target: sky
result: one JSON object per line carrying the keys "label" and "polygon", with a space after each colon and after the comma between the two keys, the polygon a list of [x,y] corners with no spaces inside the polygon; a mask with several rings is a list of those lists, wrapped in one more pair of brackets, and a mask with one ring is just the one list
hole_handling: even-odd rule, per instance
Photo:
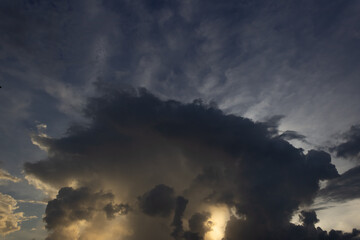
{"label": "sky", "polygon": [[1,0],[0,8],[0,238],[10,240],[87,240],[144,240],[201,240],[360,239],[360,100],[360,2],[355,0],[310,0],[306,1],[284,0],[271,1],[259,0],[135,0]]}

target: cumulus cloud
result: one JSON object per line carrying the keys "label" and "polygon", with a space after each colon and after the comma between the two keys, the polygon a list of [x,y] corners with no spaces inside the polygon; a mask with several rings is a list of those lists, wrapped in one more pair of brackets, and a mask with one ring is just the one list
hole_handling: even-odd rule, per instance
{"label": "cumulus cloud", "polygon": [[[70,187],[65,187],[60,189],[56,198],[48,202],[45,212],[44,220],[46,224],[45,226],[50,232],[50,233],[47,239],[72,239],[84,236],[83,231],[87,232],[86,225],[87,223],[99,215],[108,219],[114,218],[116,214],[122,215],[128,213],[129,206],[125,204],[113,204],[114,196],[112,193],[92,192],[89,188],[83,187],[78,189],[74,189]],[[81,224],[85,230],[81,230]]]}
{"label": "cumulus cloud", "polygon": [[211,215],[209,212],[204,212],[200,213],[196,213],[192,215],[188,222],[190,231],[185,232],[184,234],[184,238],[188,240],[199,240],[203,239],[206,232],[211,231],[211,226],[212,222],[208,221]]}
{"label": "cumulus cloud", "polygon": [[[37,136],[36,142],[47,149],[48,157],[37,162],[25,164],[25,171],[27,175],[56,188],[71,185],[75,180],[78,185],[86,188],[78,190],[63,188],[56,199],[49,202],[45,219],[48,229],[52,230],[58,226],[67,228],[72,221],[92,220],[98,202],[113,201],[101,193],[105,189],[111,189],[114,199],[121,202],[133,203],[134,210],[125,217],[130,239],[168,239],[171,235],[176,239],[202,239],[206,231],[216,231],[209,225],[200,227],[202,221],[206,224],[207,215],[195,215],[200,212],[209,212],[207,206],[217,206],[223,203],[229,209],[234,207],[235,212],[227,223],[220,223],[212,216],[213,226],[226,225],[226,231],[215,236],[231,239],[277,239],[285,234],[290,234],[292,214],[302,205],[311,204],[319,189],[319,181],[339,178],[339,176],[329,154],[323,151],[311,150],[306,154],[283,139],[278,137],[267,123],[255,122],[245,118],[224,113],[215,106],[196,101],[186,104],[172,100],[161,100],[144,89],[126,90],[104,89],[104,96],[90,99],[84,111],[86,117],[92,120],[90,124],[71,126],[66,136],[59,138],[51,138],[47,136]],[[65,200],[70,196],[77,196],[78,191],[86,193],[86,205],[80,205],[76,200],[75,209],[69,208]],[[124,209],[106,204],[101,209],[107,209],[111,220],[113,209]],[[52,215],[54,207],[66,208],[65,213]],[[51,237],[62,236],[59,232],[53,231]],[[95,194],[87,192],[90,185]],[[92,207],[83,209],[87,205]]]}
{"label": "cumulus cloud", "polygon": [[[28,217],[24,216],[24,212],[17,211],[18,207],[18,202],[26,202],[23,200],[17,200],[10,196],[11,195],[4,194],[0,192],[0,235],[4,236],[13,232],[17,231],[21,229],[20,224],[22,222],[28,220],[32,218],[37,218],[34,216]],[[5,170],[0,168],[0,186],[3,180],[5,182],[9,181],[14,183],[21,181],[21,179],[12,175]],[[33,202],[31,201],[25,201],[28,202]]]}
{"label": "cumulus cloud", "polygon": [[209,226],[206,225],[206,223],[210,217],[212,215],[208,212],[205,212],[201,213],[195,213],[189,220],[189,227],[191,231],[197,233],[201,236],[203,236],[206,232],[210,230]]}
{"label": "cumulus cloud", "polygon": [[[354,68],[359,61],[358,43],[359,5],[353,1],[305,2],[280,0],[275,3],[267,1],[224,1],[210,0],[205,4],[201,1],[113,1],[43,1],[3,0],[1,4],[0,40],[1,44],[1,78],[15,79],[13,88],[30,88],[23,91],[31,97],[21,102],[28,118],[43,118],[55,121],[60,130],[62,122],[59,113],[49,112],[44,105],[53,110],[54,99],[62,112],[73,116],[80,112],[85,96],[90,94],[91,84],[97,78],[139,86],[146,86],[157,93],[186,101],[195,96],[217,100],[222,108],[258,119],[269,114],[287,113],[299,132],[304,128],[314,136],[321,138],[323,133],[329,134],[335,126],[347,124],[359,116],[359,106],[349,107],[359,96],[357,89],[359,70]],[[146,214],[146,200],[154,187],[163,184],[173,189],[173,197],[184,196],[189,202],[184,212],[183,231],[188,231],[186,223],[197,212],[207,211],[205,205],[226,204],[244,219],[235,219],[236,224],[243,225],[246,218],[246,230],[257,228],[261,233],[286,226],[291,215],[302,204],[309,204],[319,189],[318,181],[337,177],[336,171],[327,153],[312,150],[307,154],[286,142],[292,139],[305,140],[298,132],[278,132],[269,125],[222,112],[215,107],[198,101],[191,104],[160,100],[148,94],[106,93],[106,96],[92,100],[85,111],[90,123],[70,127],[68,133],[61,137],[33,136],[33,143],[47,151],[48,157],[38,162],[26,163],[25,170],[29,181],[52,196],[65,186],[90,187],[94,193],[111,189],[117,202],[132,202],[142,197],[137,209],[127,217],[135,239],[140,228],[153,229],[152,234],[160,239],[159,231],[171,234],[173,227],[163,229],[155,226],[170,226],[177,207],[158,208],[155,214]],[[123,210],[124,205],[106,204],[107,218],[117,221],[114,212]],[[342,84],[338,84],[338,76],[342,76]],[[9,99],[19,95],[9,93]]]}
{"label": "cumulus cloud", "polygon": [[34,217],[26,217],[23,212],[15,212],[18,207],[17,205],[17,201],[12,197],[11,196],[6,194],[0,193],[0,234],[4,236],[10,233],[20,230],[20,223]]}

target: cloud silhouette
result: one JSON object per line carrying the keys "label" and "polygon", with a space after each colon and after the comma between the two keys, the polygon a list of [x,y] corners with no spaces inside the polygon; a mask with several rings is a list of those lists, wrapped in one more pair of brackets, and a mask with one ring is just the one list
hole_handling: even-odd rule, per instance
{"label": "cloud silhouette", "polygon": [[351,158],[358,160],[359,155],[360,151],[360,125],[355,125],[351,127],[349,131],[348,131],[344,134],[345,138],[345,142],[342,143],[336,146],[331,148],[331,150],[335,152],[338,157]]}
{"label": "cloud silhouette", "polygon": [[[139,209],[132,219],[129,213],[129,226],[133,232],[133,239],[140,239],[139,235],[140,228],[155,228],[148,237],[152,238],[162,231],[177,239],[202,237],[206,230],[197,230],[185,228],[182,224],[182,217],[190,220],[199,209],[209,205],[225,204],[230,208],[235,208],[236,216],[245,216],[239,219],[234,216],[230,219],[224,237],[231,239],[277,239],[290,231],[292,214],[302,205],[311,204],[319,189],[319,181],[333,179],[339,176],[329,154],[323,151],[311,150],[306,154],[283,139],[275,136],[268,123],[256,123],[248,119],[224,113],[213,105],[208,105],[199,101],[186,104],[172,100],[161,100],[144,89],[131,89],[126,90],[106,89],[101,97],[90,99],[84,112],[90,123],[70,127],[66,136],[57,139],[46,136],[34,136],[34,141],[48,151],[48,158],[34,163],[25,163],[26,174],[55,187],[70,185],[75,179],[79,186],[89,186],[100,191],[105,188],[111,189],[115,196],[127,202],[139,201]],[[172,213],[174,229],[165,230],[160,228],[161,222],[167,221],[170,227]],[[141,216],[140,212],[150,217],[163,216],[163,220],[157,218],[150,222]],[[55,221],[66,225],[69,216]],[[80,214],[81,218],[88,218],[91,214],[85,211]],[[184,195],[175,201],[175,195]],[[192,208],[186,208],[188,202]],[[50,220],[47,226],[53,226]]]}

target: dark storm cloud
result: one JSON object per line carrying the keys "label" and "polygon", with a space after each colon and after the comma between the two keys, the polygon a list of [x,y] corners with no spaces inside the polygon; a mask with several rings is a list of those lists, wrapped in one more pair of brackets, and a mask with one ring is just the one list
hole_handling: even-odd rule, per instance
{"label": "dark storm cloud", "polygon": [[127,214],[129,206],[125,204],[113,204],[114,196],[112,193],[92,192],[89,188],[83,187],[78,189],[74,189],[70,187],[65,187],[60,189],[56,198],[48,202],[45,212],[45,216],[43,219],[46,224],[45,226],[50,232],[49,236],[45,239],[71,239],[72,234],[68,232],[67,228],[74,224],[78,224],[82,220],[89,221],[94,218],[97,214],[102,213],[107,216],[108,220],[114,218],[115,214],[122,215]]}
{"label": "dark storm cloud", "polygon": [[327,186],[323,189],[321,189],[319,193],[319,197],[325,198],[326,200],[343,202],[344,201],[360,198],[360,165],[349,170],[344,173],[339,177],[328,182]]}
{"label": "dark storm cloud", "polygon": [[268,127],[268,131],[274,136],[276,136],[283,139],[287,141],[293,140],[297,140],[305,142],[307,142],[306,140],[306,136],[303,135],[295,131],[291,130],[287,130],[281,133],[279,133],[279,128],[281,121],[286,117],[282,115],[276,115],[275,116],[271,116],[271,117],[266,119],[263,123],[264,124]]}
{"label": "dark storm cloud", "polygon": [[[359,99],[358,82],[360,57],[359,36],[359,3],[355,1],[252,1],[242,0],[216,1],[146,1],[85,0],[87,1],[3,0],[0,4],[0,85],[9,92],[1,95],[1,102],[9,103],[2,113],[1,125],[6,131],[10,124],[15,129],[25,121],[40,120],[57,129],[58,136],[68,115],[77,115],[86,97],[97,94],[92,91],[92,84],[99,79],[120,85],[145,86],[165,99],[176,99],[185,102],[198,97],[217,101],[226,112],[234,112],[258,119],[273,114],[292,113],[293,127],[311,126],[310,131],[316,136],[335,126],[348,124],[359,117],[360,106],[347,107]],[[319,188],[318,181],[336,177],[337,173],[327,153],[313,150],[306,154],[286,141],[294,139],[305,141],[301,131],[278,132],[279,122],[256,123],[251,120],[222,112],[213,105],[202,104],[199,100],[189,104],[173,101],[160,100],[148,94],[106,93],[107,96],[91,100],[86,110],[86,115],[91,123],[71,127],[63,137],[33,136],[33,141],[48,151],[48,157],[35,163],[30,157],[25,167],[26,173],[57,189],[71,185],[72,180],[81,186],[92,186],[97,192],[109,186],[117,197],[132,201],[160,183],[172,188],[175,196],[184,195],[189,201],[187,218],[199,211],[189,203],[225,204],[236,208],[239,216],[246,216],[246,223],[240,218],[233,221],[245,232],[235,236],[236,240],[246,233],[250,239],[255,228],[261,233],[284,227],[300,204],[311,203]],[[106,205],[107,217],[114,220],[113,212],[123,208],[119,205]],[[0,142],[8,144],[15,131],[9,131]],[[347,146],[343,152],[349,156],[355,152]],[[10,142],[18,144],[23,135],[21,130],[19,136]],[[153,229],[155,222],[142,225],[146,229]],[[4,144],[5,150],[20,155]],[[135,231],[140,231],[138,220]],[[197,238],[189,233],[188,238]],[[165,217],[156,221],[167,221]]]}
{"label": "dark storm cloud", "polygon": [[[216,100],[224,108],[244,113],[253,106],[263,102],[267,106],[271,106],[271,112],[278,114],[294,109],[294,105],[303,105],[312,96],[321,96],[318,92],[328,92],[333,89],[351,94],[331,96],[338,103],[345,99],[357,99],[356,87],[345,88],[358,85],[355,77],[359,73],[351,68],[358,65],[360,59],[358,37],[359,17],[357,13],[359,4],[354,1],[301,2],[280,0],[275,3],[264,1],[231,1],[221,2],[213,0],[205,1],[163,1],[152,3],[145,1],[55,1],[5,0],[1,3],[0,44],[1,76],[5,81],[14,79],[12,90],[24,86],[32,99],[34,88],[41,93],[47,92],[39,100],[40,104],[30,101],[27,109],[37,109],[35,119],[40,115],[50,123],[59,117],[57,112],[45,114],[42,106],[55,98],[61,112],[77,114],[84,98],[90,94],[91,84],[97,79],[135,86],[144,86],[162,96],[188,101],[192,98],[199,97]],[[338,76],[343,76],[341,87],[337,86]],[[283,90],[272,93],[279,84]],[[324,97],[317,101],[324,108]],[[332,103],[330,112],[336,112]],[[291,82],[281,79],[294,79]],[[300,108],[299,115],[304,116]]]}
{"label": "dark storm cloud", "polygon": [[118,214],[120,215],[127,214],[130,208],[128,204],[117,204],[109,203],[103,208],[105,212],[108,219],[112,219],[115,218],[115,215]]}
{"label": "dark storm cloud", "polygon": [[174,225],[174,229],[172,233],[170,234],[177,240],[182,239],[184,233],[182,217],[183,217],[186,207],[188,203],[188,200],[181,196],[178,196],[176,200],[176,205],[175,212],[172,224],[173,227]]}
{"label": "dark storm cloud", "polygon": [[211,221],[207,221],[211,216],[211,214],[207,212],[201,213],[194,213],[188,221],[189,229],[188,231],[184,231],[183,224],[183,220],[182,220],[186,207],[188,203],[188,200],[180,196],[176,199],[176,208],[172,225],[175,227],[171,235],[177,240],[203,240],[205,233],[211,230]]}
{"label": "dark storm cloud", "polygon": [[348,132],[344,134],[345,136],[346,141],[332,148],[332,150],[336,152],[337,157],[352,158],[356,159],[359,157],[360,149],[360,125],[354,125],[356,126],[352,126]]}
{"label": "dark storm cloud", "polygon": [[266,119],[263,124],[265,124],[267,127],[269,132],[270,132],[274,135],[278,134],[278,130],[281,120],[286,116],[280,115],[275,115]]}
{"label": "dark storm cloud", "polygon": [[318,221],[319,223],[319,218],[318,220],[315,212],[316,211],[302,211],[300,215],[300,219],[304,225],[305,226],[312,226],[316,224]]}
{"label": "dark storm cloud", "polygon": [[109,208],[110,205],[114,199],[113,194],[109,193],[93,193],[90,189],[83,187],[84,188],[74,189],[69,187],[65,187],[60,189],[58,194],[54,200],[49,201],[46,208],[44,220],[46,223],[46,228],[50,230],[55,229],[60,226],[62,227],[70,225],[74,222],[81,220],[87,220],[92,218],[95,212],[102,211],[108,215],[113,216],[115,213],[120,212],[123,214],[127,214],[127,210],[124,210],[125,206],[117,206],[110,211]]}
{"label": "dark storm cloud", "polygon": [[145,214],[152,216],[160,216],[165,217],[169,216],[172,211],[175,207],[175,203],[174,190],[171,188],[165,185],[162,184],[155,187],[150,191],[144,194],[143,196],[139,197],[139,201],[140,207]]}
{"label": "dark storm cloud", "polygon": [[188,222],[189,224],[190,231],[187,233],[185,233],[185,236],[190,233],[192,236],[196,235],[198,237],[196,238],[192,237],[188,239],[203,239],[205,233],[211,230],[211,222],[208,221],[208,220],[211,216],[211,214],[207,212],[203,212],[205,213],[196,213],[193,215],[191,217]]}
{"label": "dark storm cloud", "polygon": [[[302,3],[295,1],[279,1],[272,3],[265,1],[205,1],[160,1],[155,3],[147,1],[116,1],[112,0],[96,1],[8,1],[2,1],[1,42],[3,46],[4,63],[8,66],[3,70],[10,75],[16,75],[8,69],[25,68],[31,70],[32,82],[40,74],[68,83],[73,87],[83,86],[89,81],[99,78],[109,81],[136,86],[144,86],[159,94],[185,100],[189,97],[200,96],[209,99],[214,99],[230,108],[241,106],[237,111],[242,111],[259,101],[258,96],[263,90],[273,86],[278,74],[286,78],[294,78],[302,85],[310,84],[306,77],[296,73],[314,69],[309,62],[313,59],[318,63],[317,70],[323,72],[331,68],[336,74],[344,70],[340,67],[356,64],[359,60],[357,37],[358,17],[351,9],[359,6],[353,1],[342,2],[335,0],[328,1],[324,4],[312,1]],[[47,87],[46,91],[51,95],[60,98],[64,94],[62,90],[51,90]],[[297,83],[284,85],[297,90]],[[352,83],[353,79],[347,77],[347,82]],[[336,56],[342,60],[335,63]]]}
{"label": "dark storm cloud", "polygon": [[[47,159],[34,163],[25,163],[26,173],[54,186],[65,184],[75,179],[81,184],[87,185],[92,182],[125,183],[129,185],[129,189],[122,185],[118,186],[122,193],[135,197],[140,189],[150,189],[149,185],[160,181],[167,185],[158,185],[140,197],[140,209],[150,216],[168,216],[174,208],[174,192],[189,187],[184,193],[190,203],[196,199],[203,199],[199,203],[224,203],[231,207],[235,207],[238,215],[245,216],[246,220],[231,220],[228,229],[229,238],[262,239],[270,233],[275,239],[282,230],[287,229],[293,212],[302,204],[310,204],[319,189],[319,181],[339,177],[335,167],[331,162],[330,154],[322,151],[312,150],[305,154],[281,138],[273,137],[268,125],[261,123],[255,123],[248,119],[233,115],[227,115],[212,105],[207,105],[198,100],[188,105],[172,100],[163,101],[143,89],[118,91],[113,89],[106,91],[103,97],[91,99],[85,111],[86,116],[92,120],[90,126],[71,128],[66,136],[56,139],[38,135],[34,141],[47,150],[49,155]],[[176,238],[201,236],[183,229],[182,218],[187,200],[178,198],[175,205],[174,230],[172,235]],[[235,234],[232,227],[242,230]],[[102,176],[97,180],[88,177]],[[191,172],[190,182],[186,180]],[[116,191],[116,183],[112,188]]]}

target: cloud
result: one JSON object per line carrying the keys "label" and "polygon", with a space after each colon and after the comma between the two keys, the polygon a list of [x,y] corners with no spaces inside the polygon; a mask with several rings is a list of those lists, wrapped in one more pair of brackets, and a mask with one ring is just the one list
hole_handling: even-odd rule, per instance
{"label": "cloud", "polygon": [[211,231],[211,221],[208,221],[211,216],[212,215],[208,212],[204,212],[200,213],[196,213],[192,215],[188,222],[190,231],[185,232],[184,237],[189,240],[192,239],[194,240],[199,239],[203,239],[206,232]]}
{"label": "cloud", "polygon": [[181,239],[183,238],[184,234],[183,223],[182,219],[187,205],[188,204],[188,200],[181,196],[178,196],[176,200],[176,205],[175,212],[172,224],[173,227],[174,225],[174,229],[172,233],[171,234],[176,240]]}
{"label": "cloud", "polygon": [[19,203],[29,203],[34,204],[47,205],[47,202],[43,201],[33,200],[18,200]]}
{"label": "cloud", "polygon": [[344,134],[345,138],[346,141],[332,148],[331,149],[331,150],[336,152],[337,157],[351,158],[358,159],[360,152],[360,125],[355,125],[351,127],[349,131]]}
{"label": "cloud", "polygon": [[0,168],[0,181],[3,181],[1,180],[6,181],[17,182],[21,181],[21,179],[17,177],[13,176],[5,170]]}
{"label": "cloud", "polygon": [[316,211],[301,211],[299,217],[302,223],[302,226],[297,226],[293,225],[291,226],[288,234],[290,237],[290,239],[318,239],[327,240],[336,239],[340,240],[351,239],[356,240],[360,239],[360,230],[353,229],[352,233],[346,233],[339,231],[332,230],[328,232],[323,230],[319,227],[315,228],[315,224],[319,221],[315,212]]}
{"label": "cloud", "polygon": [[[330,240],[334,239],[341,240],[356,240],[360,239],[360,230],[355,229],[350,233],[345,233],[341,231],[331,230],[328,232],[324,230],[319,227],[315,227],[315,224],[319,221],[315,212],[313,211],[300,211],[299,218],[301,222],[301,225],[289,224],[286,228],[280,229],[275,236],[273,232],[269,232],[263,236],[264,233],[253,233],[256,237],[250,239],[280,239],[303,240]],[[240,232],[247,229],[241,228],[236,228],[237,224],[240,221],[233,217],[228,223],[227,230],[226,228],[228,239],[236,239],[236,236],[240,235]]]}
{"label": "cloud", "polygon": [[357,166],[345,172],[339,177],[329,181],[325,187],[319,191],[319,197],[323,198],[328,201],[342,202],[360,198],[360,166]]}
{"label": "cloud", "polygon": [[114,195],[111,193],[93,192],[88,188],[83,187],[78,189],[74,189],[70,187],[65,187],[60,189],[56,198],[48,202],[45,212],[44,220],[46,224],[45,226],[50,232],[50,233],[47,239],[59,239],[60,237],[63,239],[72,239],[77,235],[82,236],[83,234],[79,226],[83,226],[86,233],[86,224],[98,216],[108,217],[106,219],[113,219],[116,214],[122,215],[127,214],[129,207],[125,204],[114,204]]}
{"label": "cloud", "polygon": [[108,219],[112,219],[115,218],[116,215],[123,215],[127,214],[130,208],[128,204],[118,204],[108,203],[104,208],[104,210]]}
{"label": "cloud", "polygon": [[286,141],[297,139],[295,140],[305,141],[306,137],[304,135],[300,134],[299,133],[295,131],[288,130],[286,131],[282,133],[281,133],[279,137],[283,138],[284,140],[288,140]]}
{"label": "cloud", "polygon": [[[278,1],[274,4],[267,1],[208,1],[206,5],[199,1],[71,1],[57,2],[12,0],[1,2],[1,13],[0,33],[2,63],[1,75],[2,79],[15,79],[13,88],[30,88],[31,101],[23,101],[21,114],[30,113],[31,119],[41,117],[56,121],[57,128],[61,130],[60,114],[50,112],[43,106],[55,98],[61,112],[78,114],[90,84],[98,77],[123,84],[146,86],[163,97],[170,97],[188,102],[193,96],[216,100],[228,112],[244,113],[257,119],[270,113],[291,115],[299,133],[303,127],[315,137],[358,118],[359,106],[351,107],[359,96],[357,91],[359,70],[355,69],[359,60],[358,48],[359,4],[352,2],[330,1],[325,4],[321,2]],[[238,209],[240,215],[255,223],[255,219],[265,219],[265,229],[271,229],[286,222],[294,209],[300,204],[310,202],[317,191],[319,179],[328,179],[337,175],[327,157],[320,156],[310,157],[284,141],[295,136],[293,132],[283,135],[283,139],[273,139],[267,126],[239,117],[227,115],[205,104],[186,104],[156,100],[145,95],[140,98],[96,99],[87,109],[89,118],[95,122],[71,128],[67,135],[54,139],[44,136],[34,137],[33,142],[48,150],[48,158],[25,166],[29,179],[39,187],[53,193],[65,186],[71,186],[74,181],[80,186],[93,186],[96,191],[110,188],[119,200],[132,201],[158,184],[164,184],[174,189],[174,196],[183,195],[190,201],[184,218],[191,217],[203,203],[225,203]],[[342,83],[338,85],[338,76],[342,76]],[[9,96],[25,95],[12,92]]]}
{"label": "cloud", "polygon": [[19,224],[24,221],[28,220],[36,217],[26,217],[23,212],[15,212],[18,207],[17,205],[17,201],[12,197],[11,196],[6,194],[0,193],[0,234],[4,236],[13,232],[21,230]]}
{"label": "cloud", "polygon": [[161,216],[165,217],[169,216],[175,207],[175,203],[174,190],[171,188],[165,185],[161,184],[156,186],[150,191],[144,194],[143,196],[139,197],[139,201],[140,207],[145,214],[152,216]]}
{"label": "cloud", "polygon": [[[206,207],[224,203],[228,208],[235,208],[236,216],[244,216],[239,219],[234,216],[229,222],[226,232],[217,234],[229,234],[233,238],[262,239],[269,234],[275,238],[285,229],[289,228],[289,222],[294,212],[302,205],[311,204],[319,189],[319,181],[333,179],[339,176],[329,154],[323,151],[311,150],[306,154],[281,138],[274,136],[274,131],[265,123],[257,123],[245,118],[224,113],[215,106],[196,101],[186,104],[172,100],[161,100],[144,89],[118,90],[114,89],[103,89],[104,96],[90,99],[84,111],[87,118],[91,119],[91,124],[70,126],[66,136],[59,138],[51,138],[47,136],[36,136],[36,143],[47,149],[48,157],[37,162],[25,164],[25,171],[27,175],[56,188],[70,185],[75,181],[79,187],[91,187],[92,191],[101,192],[105,189],[110,189],[118,201],[131,203],[137,200],[140,206],[126,216],[126,224],[132,233],[130,239],[140,239],[146,236],[140,233],[149,229],[147,239],[165,239],[172,235],[175,239],[197,236],[188,226],[182,224],[183,220],[189,221],[195,213],[206,211]],[[48,215],[47,225],[50,230],[58,224],[67,228],[72,219],[78,221],[90,219],[94,211],[84,210],[79,211],[80,215],[74,215],[70,207],[61,218],[51,218],[52,214]],[[49,212],[55,203],[63,203],[62,197],[65,193],[74,194],[79,190],[62,189],[57,198],[48,204]],[[103,199],[102,195],[98,193],[94,199]],[[98,202],[95,200],[88,203],[92,206]],[[174,204],[175,196],[184,196],[178,198]],[[80,190],[91,196],[86,190]],[[213,223],[219,225],[227,223]]]}
{"label": "cloud", "polygon": [[300,219],[304,226],[312,226],[319,222],[319,218],[318,220],[315,211],[301,211],[300,218]]}

